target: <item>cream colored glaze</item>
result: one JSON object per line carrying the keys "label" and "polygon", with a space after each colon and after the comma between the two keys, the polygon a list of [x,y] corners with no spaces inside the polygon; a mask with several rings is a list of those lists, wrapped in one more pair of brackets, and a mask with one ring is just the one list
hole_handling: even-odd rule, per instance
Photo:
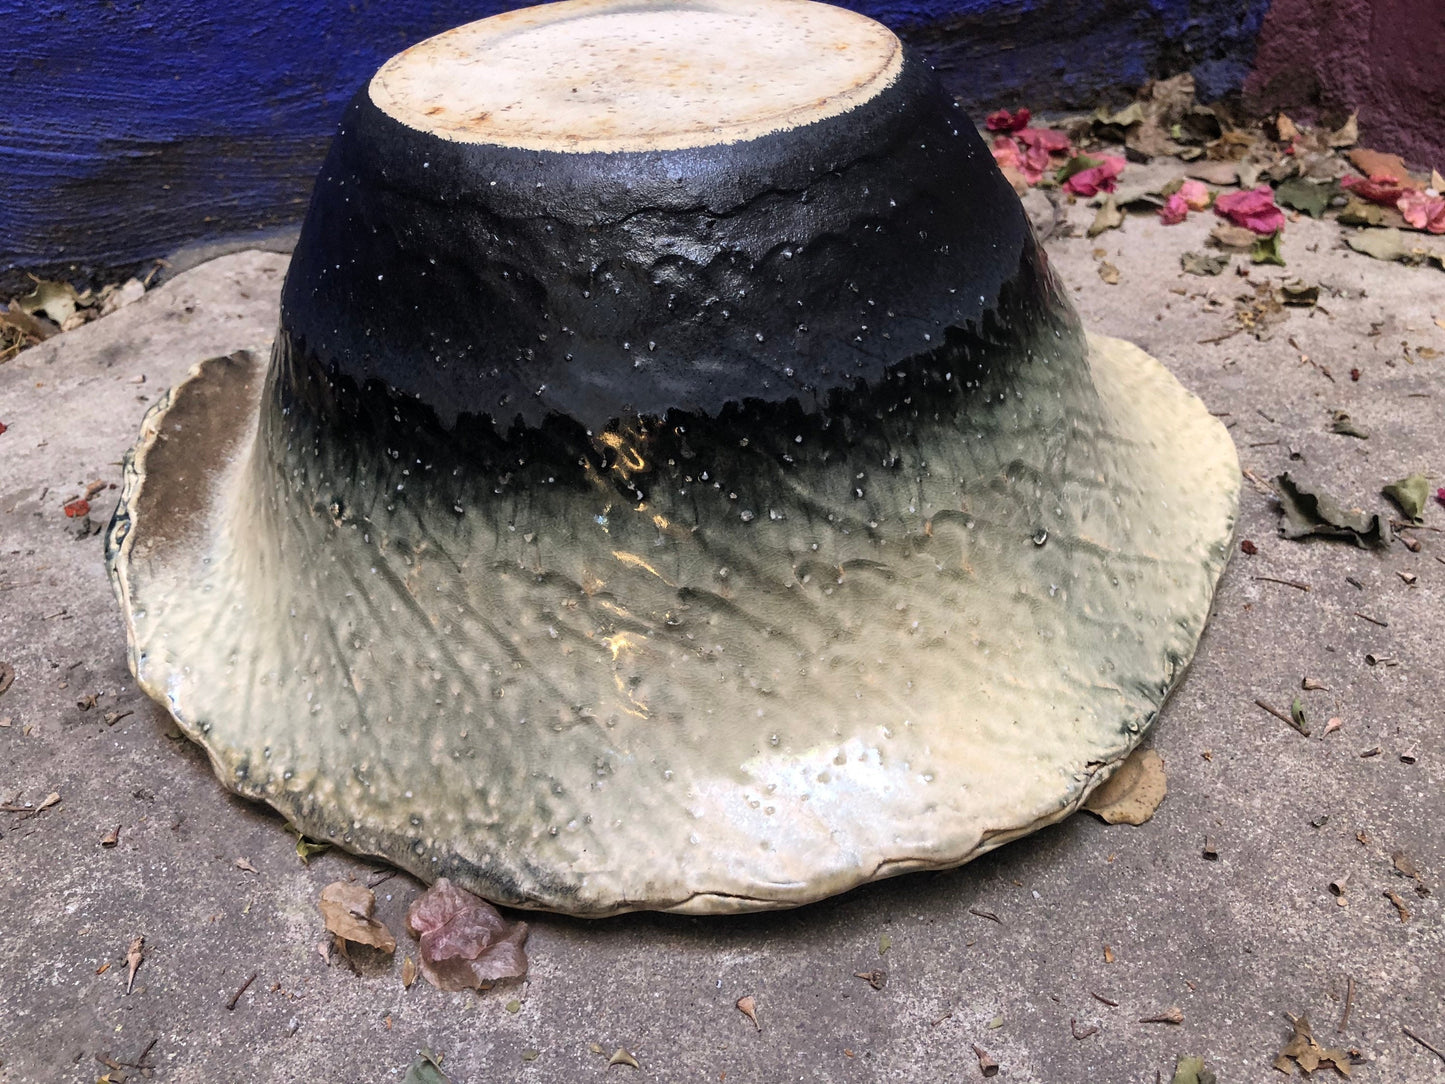
{"label": "cream colored glaze", "polygon": [[[522,504],[466,510],[360,497],[416,490],[378,451],[375,472],[345,481],[325,460],[290,452],[253,373],[201,368],[148,421],[127,475],[122,507],[132,518],[114,563],[137,679],[201,743],[227,786],[273,805],[310,835],[389,860],[429,880],[442,873],[499,902],[595,916],[642,908],[713,914],[797,905],[911,869],[950,867],[1070,813],[1137,743],[1195,650],[1230,543],[1240,478],[1225,428],[1153,358],[1122,341],[1090,336],[1087,353],[1042,342],[1005,403],[982,404],[953,438],[930,443],[928,475],[873,483],[895,507],[878,533],[839,531],[808,512],[837,488],[830,477],[798,478],[800,501],[744,525],[734,518],[688,526],[689,504],[659,492],[646,509],[611,505],[605,532],[585,491],[535,492]],[[218,429],[202,438],[166,424],[206,400]],[[357,506],[338,516],[314,496],[350,484]]]}
{"label": "cream colored glaze", "polygon": [[634,0],[569,0],[496,15],[429,38],[388,61],[370,81],[370,98],[380,109],[410,127],[453,141],[496,144],[532,150],[606,152],[678,149],[744,141],[839,115],[870,99],[894,81],[903,65],[900,42],[887,28],[859,14],[809,0],[704,0],[638,3]]}

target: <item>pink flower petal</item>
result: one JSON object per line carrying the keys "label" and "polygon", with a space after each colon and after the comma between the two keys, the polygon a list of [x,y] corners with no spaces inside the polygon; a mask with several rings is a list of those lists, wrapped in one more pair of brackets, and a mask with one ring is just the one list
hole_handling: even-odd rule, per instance
{"label": "pink flower petal", "polygon": [[1274,204],[1273,190],[1266,184],[1251,190],[1219,195],[1214,204],[1216,214],[1261,235],[1273,234],[1285,225],[1284,213]]}
{"label": "pink flower petal", "polygon": [[1399,197],[1396,205],[1407,223],[1415,228],[1437,234],[1445,233],[1445,196],[1436,195],[1432,196],[1425,192],[1412,190],[1406,192]]}
{"label": "pink flower petal", "polygon": [[1385,206],[1394,207],[1402,195],[1411,190],[1396,177],[1384,174],[1377,174],[1367,178],[1352,176],[1347,176],[1341,179],[1341,186],[1351,193],[1363,199]]}
{"label": "pink flower petal", "polygon": [[1025,128],[1028,124],[1031,116],[1030,109],[1022,108],[1016,113],[1011,113],[1007,110],[1001,109],[987,116],[986,121],[986,128],[991,131],[1012,132]]}
{"label": "pink flower petal", "polygon": [[1050,129],[1024,128],[1015,133],[1018,140],[1027,147],[1040,147],[1052,154],[1067,154],[1071,152],[1072,147],[1067,133]]}
{"label": "pink flower petal", "polygon": [[1174,225],[1183,222],[1187,216],[1189,207],[1185,199],[1180,193],[1176,192],[1168,198],[1164,206],[1159,209],[1158,213],[1164,225]]}
{"label": "pink flower petal", "polygon": [[447,878],[441,878],[408,909],[407,925],[418,936],[422,975],[440,989],[459,990],[526,974],[528,963],[523,946],[529,933],[526,923],[510,923],[488,902],[452,884]]}
{"label": "pink flower petal", "polygon": [[1184,180],[1177,193],[1191,210],[1200,211],[1207,209],[1211,199],[1208,188],[1203,182],[1194,179]]}
{"label": "pink flower petal", "polygon": [[1104,156],[1100,165],[1083,170],[1069,177],[1063,184],[1064,190],[1076,196],[1089,197],[1101,191],[1108,192],[1114,191],[1116,178],[1123,172],[1125,161],[1121,156]]}

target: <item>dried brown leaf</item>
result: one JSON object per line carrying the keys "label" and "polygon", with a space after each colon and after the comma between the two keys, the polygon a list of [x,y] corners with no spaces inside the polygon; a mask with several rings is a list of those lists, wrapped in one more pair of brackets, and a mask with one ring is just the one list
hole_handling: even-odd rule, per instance
{"label": "dried brown leaf", "polygon": [[977,1058],[981,1075],[989,1079],[999,1073],[999,1064],[980,1046],[974,1043],[973,1048]]}
{"label": "dried brown leaf", "polygon": [[510,923],[488,902],[452,884],[447,878],[441,878],[409,907],[408,928],[419,938],[421,975],[436,987],[446,990],[476,989],[500,980],[524,977],[529,967],[524,947],[529,927],[523,922]]}
{"label": "dried brown leaf", "polygon": [[127,981],[126,994],[129,995],[133,989],[136,973],[144,958],[145,937],[141,935],[134,938],[129,945],[126,958],[127,968]]}
{"label": "dried brown leaf", "polygon": [[1108,823],[1143,824],[1151,818],[1168,791],[1162,757],[1153,749],[1135,749],[1106,781],[1092,792],[1083,806]]}
{"label": "dried brown leaf", "polygon": [[635,1069],[640,1069],[640,1064],[634,1055],[625,1048],[619,1047],[611,1056],[608,1061],[608,1067],[623,1065],[631,1067]]}
{"label": "dried brown leaf", "polygon": [[1287,1074],[1292,1074],[1291,1058],[1308,1076],[1325,1064],[1336,1069],[1340,1075],[1349,1078],[1351,1070],[1349,1057],[1344,1050],[1337,1048],[1321,1048],[1314,1038],[1307,1017],[1303,1015],[1291,1019],[1294,1032],[1273,1063],[1275,1068]]}
{"label": "dried brown leaf", "polygon": [[404,988],[409,989],[415,982],[417,975],[417,967],[415,961],[411,956],[406,956],[403,962],[401,973],[401,980]]}
{"label": "dried brown leaf", "polygon": [[735,1007],[754,1024],[755,1029],[760,1033],[761,1027],[757,1017],[755,998],[751,995],[745,995],[737,1000]]}
{"label": "dried brown leaf", "polygon": [[353,882],[337,881],[328,885],[322,890],[318,906],[328,931],[345,941],[368,945],[389,954],[397,948],[395,938],[384,924],[372,917],[375,905],[375,895],[371,890]]}

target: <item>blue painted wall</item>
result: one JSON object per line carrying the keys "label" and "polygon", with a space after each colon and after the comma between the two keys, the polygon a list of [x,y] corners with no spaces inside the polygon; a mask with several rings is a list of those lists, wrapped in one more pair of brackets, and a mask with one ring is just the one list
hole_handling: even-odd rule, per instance
{"label": "blue painted wall", "polygon": [[[187,241],[227,236],[295,221],[302,214],[314,172],[344,103],[385,58],[425,36],[515,5],[499,0],[254,0],[246,5],[197,0],[0,0],[0,280],[15,281],[19,267],[84,274],[160,255]],[[881,19],[930,54],[952,89],[975,111],[997,105],[1078,106],[1126,93],[1149,77],[1192,69],[1210,95],[1238,89],[1248,73],[1268,0],[850,0],[844,5]]]}

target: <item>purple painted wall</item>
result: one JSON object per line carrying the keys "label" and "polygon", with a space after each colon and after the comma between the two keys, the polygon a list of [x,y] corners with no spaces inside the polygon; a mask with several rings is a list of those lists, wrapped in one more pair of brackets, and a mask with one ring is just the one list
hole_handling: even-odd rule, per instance
{"label": "purple painted wall", "polygon": [[[516,5],[503,0],[255,0],[245,6],[198,0],[0,0],[0,163],[0,291],[22,281],[21,267],[75,276],[163,254],[178,245],[296,221],[302,212],[315,170],[346,100],[390,54],[445,28]],[[884,21],[928,52],[953,90],[976,112],[1000,104],[1040,107],[1092,106],[1102,97],[1119,98],[1150,77],[1192,69],[1207,92],[1222,93],[1242,85],[1268,0],[846,0],[846,5]]]}
{"label": "purple painted wall", "polygon": [[1401,154],[1414,165],[1445,169],[1445,0],[1274,0],[1260,33],[1255,70],[1246,83],[1246,104],[1261,111],[1283,110],[1292,115],[1338,121],[1357,108],[1361,129],[1372,145]]}

